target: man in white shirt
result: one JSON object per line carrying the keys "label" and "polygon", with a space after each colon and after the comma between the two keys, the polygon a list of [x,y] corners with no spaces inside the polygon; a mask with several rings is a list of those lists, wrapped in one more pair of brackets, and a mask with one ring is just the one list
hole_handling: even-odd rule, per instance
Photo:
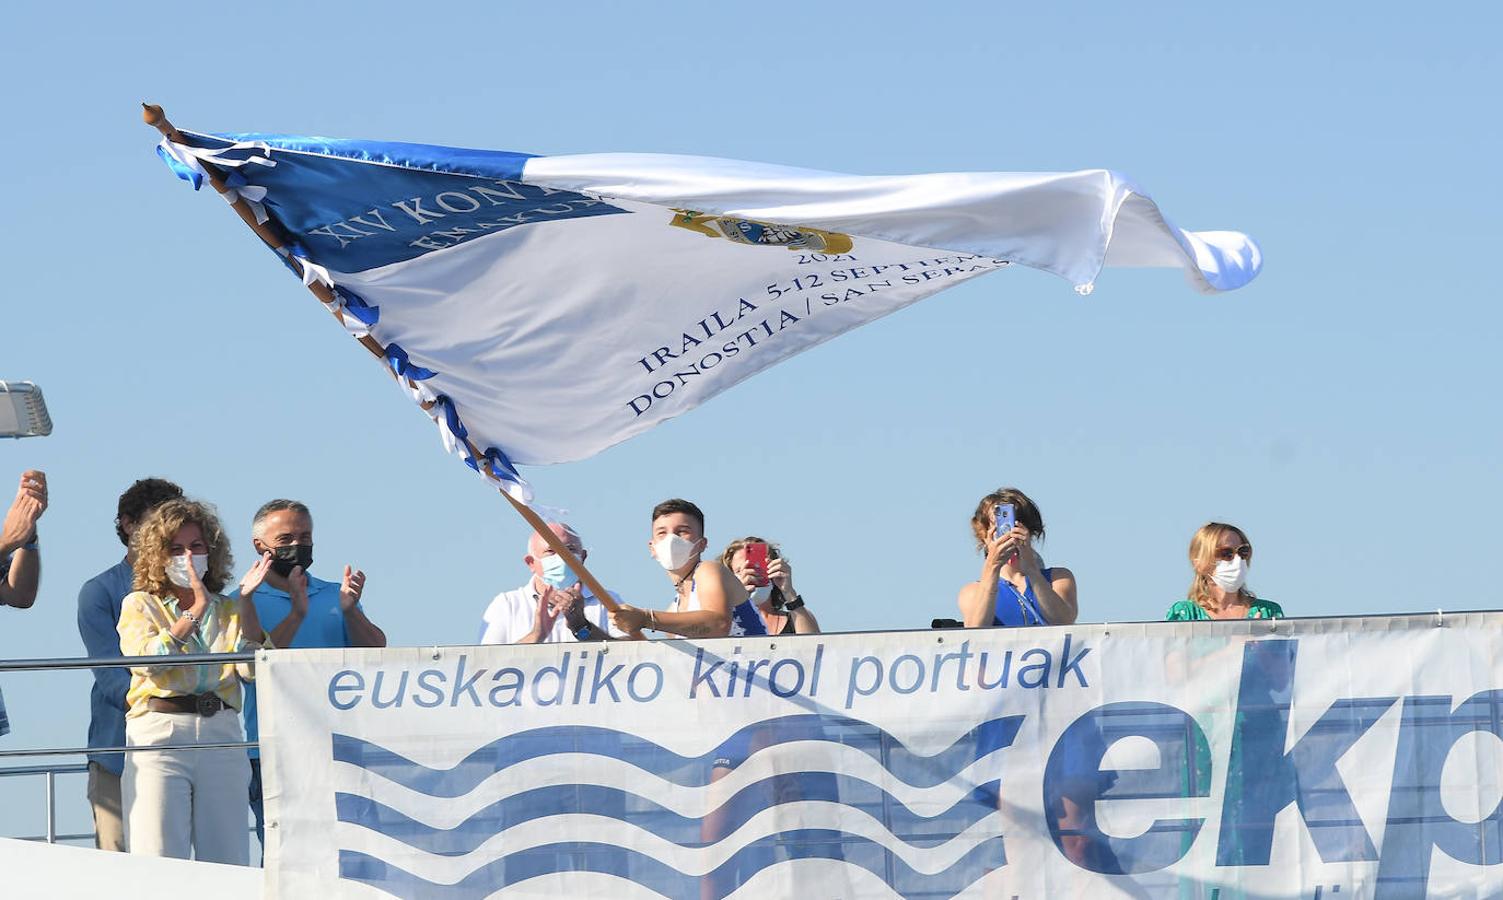
{"label": "man in white shirt", "polygon": [[[484,612],[479,644],[499,644],[603,640],[624,637],[623,633],[610,627],[608,611],[579,580],[577,575],[536,533],[529,537],[524,563],[532,575],[523,586],[497,595]],[[582,563],[588,555],[577,533],[565,523],[547,523],[549,527]],[[619,597],[612,591],[611,597],[619,602]]]}

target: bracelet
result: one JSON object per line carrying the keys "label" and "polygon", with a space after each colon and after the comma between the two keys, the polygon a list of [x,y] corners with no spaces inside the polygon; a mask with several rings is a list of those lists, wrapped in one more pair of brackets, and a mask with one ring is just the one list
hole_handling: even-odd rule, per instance
{"label": "bracelet", "polygon": [[784,606],[784,610],[790,613],[804,607],[805,603],[801,595],[796,594],[792,600],[785,601]]}
{"label": "bracelet", "polygon": [[184,617],[188,618],[193,624],[195,629],[196,629],[201,625],[202,619],[190,611],[185,610],[180,614]]}
{"label": "bracelet", "polygon": [[659,630],[656,621],[655,614],[655,610],[649,609],[649,628],[652,630]]}
{"label": "bracelet", "polygon": [[37,534],[34,531],[33,534],[29,540],[17,549],[35,552],[39,552],[39,542]]}

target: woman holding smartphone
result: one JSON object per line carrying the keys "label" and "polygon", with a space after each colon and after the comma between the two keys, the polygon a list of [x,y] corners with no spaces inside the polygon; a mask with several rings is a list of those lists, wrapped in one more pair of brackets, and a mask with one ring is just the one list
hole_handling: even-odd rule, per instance
{"label": "woman holding smartphone", "polygon": [[1038,507],[1017,488],[1001,488],[980,499],[970,523],[978,547],[985,557],[979,579],[960,589],[958,604],[966,627],[1056,625],[1073,624],[1078,616],[1077,587],[1073,574],[1065,567],[1045,567],[1032,542],[1044,537],[1045,529]]}
{"label": "woman holding smartphone", "polygon": [[792,568],[776,546],[756,536],[748,536],[731,542],[722,553],[721,561],[742,583],[770,635],[820,633],[819,624],[794,587]]}
{"label": "woman holding smartphone", "polygon": [[1191,539],[1189,557],[1194,573],[1188,599],[1174,603],[1165,615],[1168,621],[1259,618],[1281,618],[1285,615],[1277,603],[1259,598],[1245,585],[1252,555],[1251,544],[1244,532],[1234,525],[1212,522],[1201,527]]}

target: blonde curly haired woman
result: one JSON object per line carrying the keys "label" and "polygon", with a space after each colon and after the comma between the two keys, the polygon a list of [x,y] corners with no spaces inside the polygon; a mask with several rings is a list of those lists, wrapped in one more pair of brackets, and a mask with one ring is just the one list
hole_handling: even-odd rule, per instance
{"label": "blonde curly haired woman", "polygon": [[[179,498],[159,505],[131,535],[135,590],[124,599],[118,627],[122,655],[164,657],[164,664],[134,667],[127,697],[127,745],[131,747],[240,742],[241,681],[254,677],[250,664],[173,665],[165,661],[173,655],[242,652],[262,647],[265,636],[252,601],[270,566],[271,554],[264,555],[241,580],[238,601],[221,596],[233,566],[228,540],[212,508],[199,502]],[[250,775],[248,757],[242,749],[127,752],[122,781],[122,801],[131,853],[245,865],[249,863],[245,805]]]}
{"label": "blonde curly haired woman", "polygon": [[1285,617],[1278,603],[1258,598],[1245,584],[1252,557],[1252,546],[1245,533],[1234,525],[1212,522],[1201,527],[1191,539],[1189,557],[1194,573],[1188,599],[1176,602],[1166,614],[1167,621]]}

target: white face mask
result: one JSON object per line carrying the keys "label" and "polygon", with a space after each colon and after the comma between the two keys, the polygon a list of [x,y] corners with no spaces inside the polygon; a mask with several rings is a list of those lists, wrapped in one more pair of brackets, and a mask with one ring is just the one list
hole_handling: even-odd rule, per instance
{"label": "white face mask", "polygon": [[666,570],[675,571],[681,568],[696,556],[695,542],[691,542],[678,535],[669,534],[659,538],[653,545],[653,555]]}
{"label": "white face mask", "polygon": [[752,603],[759,605],[766,603],[770,598],[773,586],[769,584],[754,587],[750,589],[749,598]]}
{"label": "white face mask", "polygon": [[1246,582],[1249,566],[1248,561],[1239,556],[1235,556],[1231,561],[1217,561],[1211,579],[1224,591],[1229,594],[1238,593]]}
{"label": "white face mask", "polygon": [[562,558],[556,555],[543,556],[539,563],[540,577],[544,583],[556,589],[561,589],[569,587],[579,581],[578,576]]}
{"label": "white face mask", "polygon": [[[169,559],[166,569],[166,573],[171,583],[180,588],[187,588],[192,587],[188,572],[188,564],[185,556],[174,556]],[[191,556],[193,569],[201,580],[208,570],[208,556],[204,554],[195,554]]]}

